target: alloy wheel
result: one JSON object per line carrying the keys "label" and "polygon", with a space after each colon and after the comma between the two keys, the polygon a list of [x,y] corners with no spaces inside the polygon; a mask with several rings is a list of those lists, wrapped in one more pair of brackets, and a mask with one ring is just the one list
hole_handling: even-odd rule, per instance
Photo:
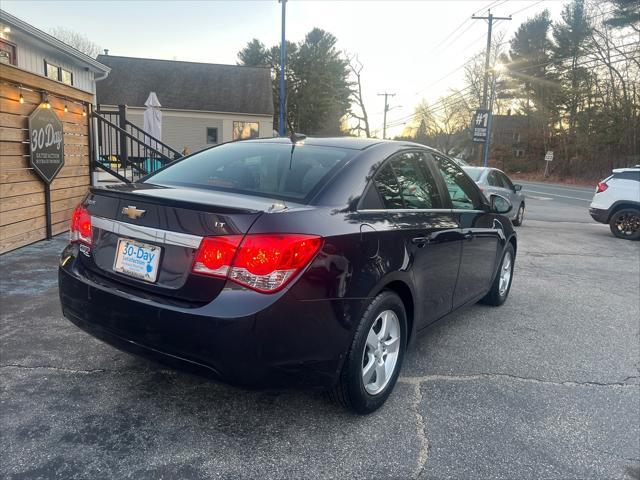
{"label": "alloy wheel", "polygon": [[362,361],[362,377],[365,390],[372,395],[376,395],[383,391],[392,377],[396,368],[399,352],[401,331],[398,317],[393,310],[385,310],[379,314],[370,329],[366,341]]}
{"label": "alloy wheel", "polygon": [[499,275],[499,292],[500,296],[504,296],[509,286],[512,274],[512,257],[510,252],[507,252],[504,257]]}
{"label": "alloy wheel", "polygon": [[630,212],[624,212],[616,217],[615,221],[615,225],[620,234],[624,236],[630,236],[639,231],[640,229],[640,215]]}

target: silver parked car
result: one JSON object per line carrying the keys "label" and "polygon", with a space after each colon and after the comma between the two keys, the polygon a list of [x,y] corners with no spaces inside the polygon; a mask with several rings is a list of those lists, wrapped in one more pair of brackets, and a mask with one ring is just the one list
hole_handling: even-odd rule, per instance
{"label": "silver parked car", "polygon": [[525,197],[522,191],[522,185],[514,184],[504,172],[494,168],[482,167],[464,166],[464,171],[475,181],[488,198],[490,194],[495,193],[507,198],[512,203],[513,207],[509,215],[514,225],[519,226],[523,223],[525,211]]}

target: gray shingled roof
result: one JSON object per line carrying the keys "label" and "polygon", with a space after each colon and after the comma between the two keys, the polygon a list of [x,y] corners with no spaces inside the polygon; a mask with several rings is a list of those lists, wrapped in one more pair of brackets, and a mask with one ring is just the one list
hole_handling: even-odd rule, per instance
{"label": "gray shingled roof", "polygon": [[273,115],[272,86],[270,72],[267,68],[187,62],[114,56],[110,55],[99,55],[97,60],[112,69],[107,78],[97,82],[97,104],[102,105],[125,105],[142,107],[151,91],[155,91],[163,108]]}

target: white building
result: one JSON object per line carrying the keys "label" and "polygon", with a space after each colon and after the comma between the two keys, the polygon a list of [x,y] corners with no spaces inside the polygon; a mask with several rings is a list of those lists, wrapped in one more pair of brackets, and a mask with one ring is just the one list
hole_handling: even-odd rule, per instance
{"label": "white building", "polygon": [[112,69],[109,77],[98,84],[97,99],[100,111],[117,110],[118,105],[127,105],[127,119],[141,128],[143,123],[144,104],[151,92],[155,92],[162,106],[162,141],[179,152],[186,148],[191,152],[219,143],[246,138],[273,136],[273,104],[271,74],[268,68],[124,57],[109,55],[99,55],[98,60]]}
{"label": "white building", "polygon": [[12,65],[18,68],[82,90],[86,92],[95,93],[96,81],[103,79],[109,74],[109,68],[92,58],[1,9],[0,12],[0,64]]}

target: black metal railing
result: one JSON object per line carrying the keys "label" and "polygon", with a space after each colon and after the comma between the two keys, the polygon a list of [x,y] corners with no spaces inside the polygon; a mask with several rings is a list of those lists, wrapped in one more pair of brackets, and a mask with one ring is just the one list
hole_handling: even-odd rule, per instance
{"label": "black metal railing", "polygon": [[121,106],[117,112],[100,110],[92,113],[92,125],[95,130],[96,144],[97,150],[93,156],[96,167],[110,174],[117,179],[124,182],[132,182],[162,167],[175,159],[180,158],[181,154],[158,139],[150,135],[126,119],[126,106]]}

